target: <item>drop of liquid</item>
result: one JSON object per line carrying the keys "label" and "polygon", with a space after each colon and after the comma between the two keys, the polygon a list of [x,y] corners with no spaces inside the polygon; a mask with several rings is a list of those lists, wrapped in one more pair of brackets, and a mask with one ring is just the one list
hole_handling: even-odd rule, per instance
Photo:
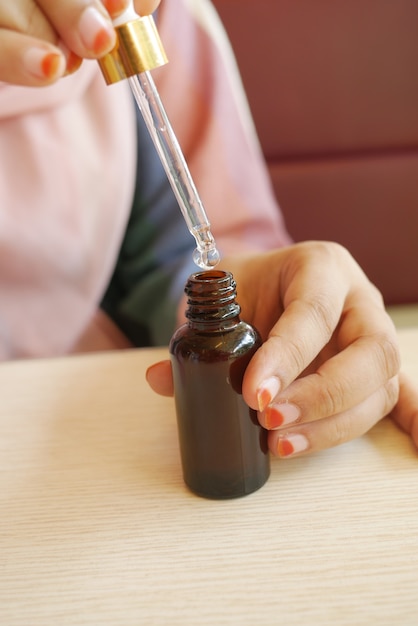
{"label": "drop of liquid", "polygon": [[218,251],[214,246],[209,249],[203,249],[196,248],[193,254],[193,261],[199,268],[204,269],[210,269],[214,267],[218,264],[220,260],[220,256]]}

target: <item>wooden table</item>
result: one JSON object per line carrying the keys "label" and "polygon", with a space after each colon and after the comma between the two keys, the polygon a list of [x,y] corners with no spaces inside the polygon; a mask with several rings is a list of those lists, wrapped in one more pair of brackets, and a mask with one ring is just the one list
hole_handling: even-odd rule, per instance
{"label": "wooden table", "polygon": [[[182,485],[173,401],[155,396],[144,382],[144,368],[163,354],[162,350],[139,350],[41,361],[17,362],[0,365],[0,625],[9,626],[237,625],[418,625],[418,456],[409,439],[386,419],[363,438],[314,456],[286,461],[273,460],[271,480],[259,491],[240,500],[212,502],[192,495]],[[418,378],[418,330],[401,330],[400,337],[406,368]]]}

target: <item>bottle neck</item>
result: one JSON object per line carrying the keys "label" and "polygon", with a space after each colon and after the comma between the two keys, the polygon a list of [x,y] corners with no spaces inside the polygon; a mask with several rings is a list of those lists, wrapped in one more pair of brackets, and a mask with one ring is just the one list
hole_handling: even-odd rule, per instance
{"label": "bottle neck", "polygon": [[186,283],[185,292],[188,297],[186,315],[190,327],[207,331],[215,331],[231,329],[239,323],[240,306],[236,301],[236,284],[231,273],[219,270],[209,270],[192,274]]}

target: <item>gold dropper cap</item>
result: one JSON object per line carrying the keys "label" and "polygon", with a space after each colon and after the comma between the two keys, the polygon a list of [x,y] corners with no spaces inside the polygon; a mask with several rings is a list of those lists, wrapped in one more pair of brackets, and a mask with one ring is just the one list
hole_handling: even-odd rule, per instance
{"label": "gold dropper cap", "polygon": [[117,42],[113,50],[98,61],[105,80],[108,85],[137,74],[160,67],[168,62],[165,52],[152,16],[148,15],[128,22],[116,27]]}

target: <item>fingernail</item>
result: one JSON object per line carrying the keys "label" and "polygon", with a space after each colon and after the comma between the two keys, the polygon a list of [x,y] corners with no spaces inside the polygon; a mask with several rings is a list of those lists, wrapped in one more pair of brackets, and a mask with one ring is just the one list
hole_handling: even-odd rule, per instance
{"label": "fingernail", "polygon": [[66,74],[71,74],[78,70],[82,63],[82,58],[72,52],[70,52],[68,57],[67,59],[67,63]]}
{"label": "fingernail", "polygon": [[66,68],[65,75],[69,75],[75,72],[81,66],[82,62],[82,58],[77,55],[72,51],[67,48],[63,42],[59,42],[58,46],[63,53],[66,60]]}
{"label": "fingernail", "polygon": [[45,49],[32,47],[24,52],[23,61],[25,67],[28,72],[37,78],[46,79],[51,79],[59,76],[63,74],[65,70],[65,59],[61,54],[47,51]]}
{"label": "fingernail", "polygon": [[307,439],[304,435],[300,434],[289,434],[285,436],[279,437],[277,444],[277,455],[283,458],[291,456],[304,451],[308,449],[309,443]]}
{"label": "fingernail", "polygon": [[267,406],[271,403],[273,399],[278,393],[280,389],[280,382],[278,378],[273,376],[265,380],[259,387],[257,391],[257,400],[260,413],[263,412]]}
{"label": "fingernail", "polygon": [[90,51],[97,55],[110,51],[114,46],[116,42],[114,30],[110,20],[103,15],[94,7],[88,7],[83,12],[79,21],[79,32],[83,45]]}
{"label": "fingernail", "polygon": [[291,403],[284,403],[272,404],[266,407],[265,412],[265,424],[267,429],[272,430],[297,422],[301,414],[300,408]]}
{"label": "fingernail", "polygon": [[113,16],[117,15],[122,12],[127,8],[127,0],[102,0],[105,7],[108,12],[111,16]]}

